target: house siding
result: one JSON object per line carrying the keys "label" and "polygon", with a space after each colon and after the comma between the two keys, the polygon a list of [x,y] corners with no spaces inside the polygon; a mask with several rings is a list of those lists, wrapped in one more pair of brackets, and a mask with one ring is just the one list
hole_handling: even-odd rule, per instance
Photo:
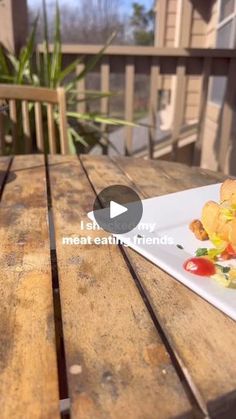
{"label": "house siding", "polygon": [[194,9],[192,15],[192,19],[190,41],[190,47],[195,48],[201,48],[205,47],[206,37],[206,24],[202,17],[197,10]]}
{"label": "house siding", "polygon": [[[187,30],[181,21],[181,16],[178,16],[180,7],[180,3],[176,0],[158,0],[158,9],[161,11],[165,10],[165,16],[162,15],[160,19],[157,18],[157,25],[165,25],[162,28],[162,40],[156,39],[156,46],[171,47],[180,47],[180,46],[196,48],[206,47],[206,34],[208,29],[208,25],[205,21],[200,13],[192,6],[190,25],[190,31],[189,36],[182,36],[181,30]],[[185,100],[184,123],[188,123],[193,120],[197,120],[199,113],[201,85],[201,77],[188,76],[187,78]],[[162,76],[161,89],[170,89],[172,93],[172,97],[174,97],[174,90],[175,88],[174,77],[170,77]],[[207,14],[211,1],[198,0],[198,7],[201,3],[201,11]],[[189,0],[183,0],[183,5],[184,7]],[[186,42],[187,38],[187,45],[182,45],[182,42]],[[212,28],[214,23],[212,21]],[[209,32],[211,28],[209,25]]]}
{"label": "house siding", "polygon": [[[208,101],[206,111],[206,116],[204,129],[203,136],[202,155],[201,166],[204,168],[208,168],[213,170],[217,170],[217,141],[219,133],[218,130],[218,122],[220,115],[220,107],[209,100]],[[212,7],[212,11],[211,15],[206,31],[206,47],[210,48],[214,48],[216,45],[216,37],[217,33],[216,29],[218,21],[218,15],[219,11],[218,2],[217,0]],[[211,90],[211,81],[210,79],[209,87],[209,91],[208,95],[210,98]]]}
{"label": "house siding", "polygon": [[[214,48],[216,45],[217,26],[219,9],[219,0],[198,0],[198,2],[192,2],[192,10],[189,41],[188,45],[183,45],[184,47],[199,48]],[[208,99],[206,110],[206,116],[203,134],[202,160],[201,165],[213,170],[217,170],[217,139],[219,134],[218,123],[220,116],[220,107],[212,102]],[[199,115],[200,98],[201,94],[202,78],[199,77],[187,76],[185,105],[184,122],[188,123],[192,120],[197,120]],[[183,22],[179,24],[178,13],[178,2],[174,0],[158,0],[158,3],[165,1],[166,13],[165,17],[162,21],[166,26],[163,47],[181,46],[181,35],[179,46],[176,43],[178,32],[177,24],[183,26]],[[174,87],[173,77],[163,77],[163,88],[168,88],[172,89],[172,96]],[[211,90],[211,78],[209,84],[209,98]],[[236,132],[236,121],[233,131]],[[182,0],[184,2],[189,0]]]}

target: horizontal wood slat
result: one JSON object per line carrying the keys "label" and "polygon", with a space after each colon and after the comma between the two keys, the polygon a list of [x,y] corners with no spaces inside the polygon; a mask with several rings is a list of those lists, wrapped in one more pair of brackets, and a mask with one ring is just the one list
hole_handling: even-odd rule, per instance
{"label": "horizontal wood slat", "polygon": [[56,104],[57,102],[57,91],[55,90],[41,87],[40,89],[36,87],[16,85],[8,85],[0,84],[0,98],[4,99],[5,98],[22,100],[31,101],[48,102]]}
{"label": "horizontal wood slat", "polygon": [[[106,55],[135,56],[144,56],[151,57],[149,56],[165,57],[169,56],[176,57],[217,57],[236,58],[236,52],[234,49],[202,48],[167,48],[163,48],[144,46],[119,46],[113,45],[106,48]],[[101,50],[103,46],[99,45],[90,45],[62,44],[62,54],[76,54],[91,55],[98,54]],[[43,45],[38,45],[38,48],[41,53],[45,50]],[[52,52],[53,46],[54,45],[50,45],[49,48]]]}

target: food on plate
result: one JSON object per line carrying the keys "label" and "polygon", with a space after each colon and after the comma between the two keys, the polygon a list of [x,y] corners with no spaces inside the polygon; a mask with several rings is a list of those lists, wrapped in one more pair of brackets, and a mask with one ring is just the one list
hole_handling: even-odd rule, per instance
{"label": "food on plate", "polygon": [[[196,256],[194,263],[200,266],[204,265],[206,259],[214,265],[215,272],[210,274],[200,274],[200,275],[212,277],[225,286],[229,286],[236,282],[236,268],[229,266],[223,266],[216,263],[220,261],[229,261],[236,258],[236,180],[232,179],[228,179],[221,184],[220,193],[220,202],[208,201],[203,208],[200,220],[194,220],[190,223],[189,227],[196,237],[198,239],[202,241],[209,239],[214,247],[209,249],[205,247],[197,249]],[[194,268],[190,262],[189,266],[186,261],[184,268],[192,273],[198,274],[199,270]]]}
{"label": "food on plate", "polygon": [[202,257],[192,257],[194,258],[187,259],[184,264],[184,269],[189,272],[202,276],[210,276],[216,274],[216,271],[215,264],[209,260]]}
{"label": "food on plate", "polygon": [[190,224],[190,229],[195,235],[197,239],[204,241],[209,239],[209,237],[206,231],[203,226],[202,222],[200,220],[194,219]]}
{"label": "food on plate", "polygon": [[190,228],[199,240],[206,240],[209,238],[212,243],[219,249],[225,250],[229,244],[236,252],[236,180],[228,179],[222,184],[220,191],[220,203],[209,201],[205,204],[202,210],[201,219],[199,220],[193,220],[190,225]]}

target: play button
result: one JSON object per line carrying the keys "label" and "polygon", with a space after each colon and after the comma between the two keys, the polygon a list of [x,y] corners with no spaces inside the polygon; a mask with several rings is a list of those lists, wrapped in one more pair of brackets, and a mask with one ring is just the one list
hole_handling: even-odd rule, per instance
{"label": "play button", "polygon": [[102,190],[97,197],[94,203],[93,214],[96,221],[99,226],[106,231],[116,234],[124,234],[134,229],[141,219],[143,210],[142,202],[137,193],[132,189],[126,186],[120,185],[113,185]]}
{"label": "play button", "polygon": [[128,211],[128,208],[113,201],[111,201],[110,204],[110,217],[111,219],[116,217],[122,214],[127,211]]}

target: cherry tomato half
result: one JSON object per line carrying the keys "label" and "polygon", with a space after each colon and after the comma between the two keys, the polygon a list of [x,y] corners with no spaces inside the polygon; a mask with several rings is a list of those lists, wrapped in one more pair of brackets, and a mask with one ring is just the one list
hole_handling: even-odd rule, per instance
{"label": "cherry tomato half", "polygon": [[219,255],[218,260],[223,261],[228,260],[232,258],[232,256],[228,253],[227,248]]}
{"label": "cherry tomato half", "polygon": [[185,262],[183,266],[185,270],[193,274],[203,276],[209,276],[213,275],[217,272],[216,271],[214,263],[209,260],[205,258],[199,257],[194,257],[185,261]]}
{"label": "cherry tomato half", "polygon": [[234,247],[230,244],[228,244],[228,245],[225,250],[226,250],[226,251],[230,256],[235,257],[236,257],[236,249],[234,249]]}

